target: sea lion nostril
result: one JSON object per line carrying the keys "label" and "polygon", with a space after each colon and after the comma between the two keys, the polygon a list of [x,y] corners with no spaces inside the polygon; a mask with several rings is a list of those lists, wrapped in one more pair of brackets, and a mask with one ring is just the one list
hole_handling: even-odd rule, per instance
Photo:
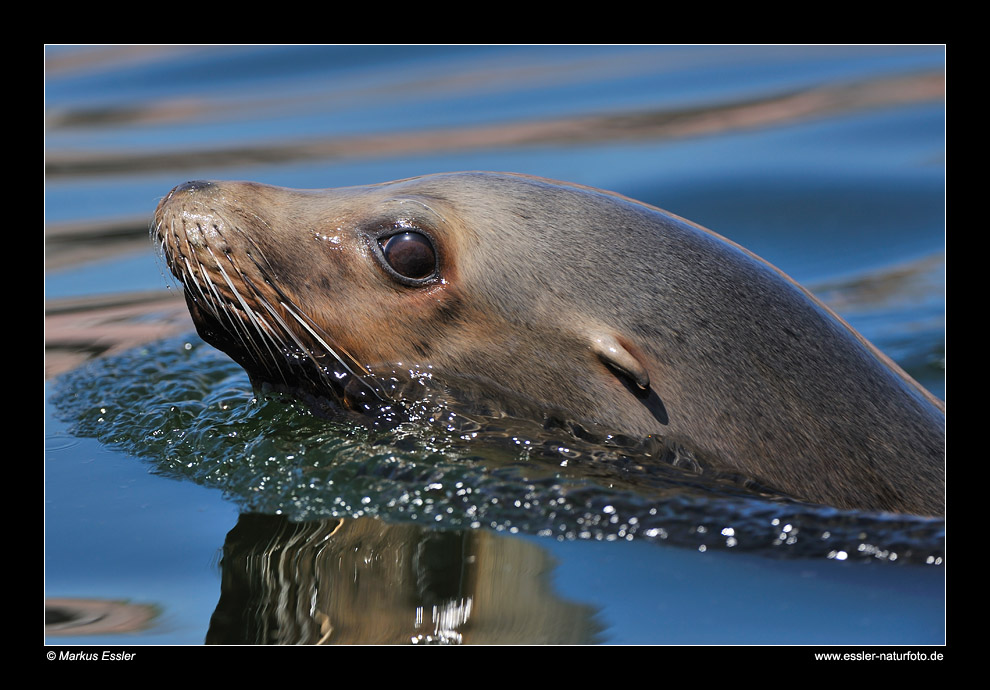
{"label": "sea lion nostril", "polygon": [[213,182],[202,180],[194,180],[192,181],[188,181],[176,186],[173,191],[173,193],[184,192],[194,192],[214,187],[215,186]]}

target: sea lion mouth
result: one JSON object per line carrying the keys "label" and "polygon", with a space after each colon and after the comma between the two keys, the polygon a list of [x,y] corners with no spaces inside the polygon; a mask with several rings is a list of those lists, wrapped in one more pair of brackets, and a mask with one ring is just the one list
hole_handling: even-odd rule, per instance
{"label": "sea lion mouth", "polygon": [[225,352],[246,370],[255,386],[306,399],[314,409],[334,413],[346,410],[365,412],[392,403],[382,386],[281,288],[264,252],[233,216],[218,209],[218,204],[207,201],[213,185],[207,182],[190,182],[174,188],[158,206],[151,231],[172,274],[180,281],[196,330],[205,341]]}

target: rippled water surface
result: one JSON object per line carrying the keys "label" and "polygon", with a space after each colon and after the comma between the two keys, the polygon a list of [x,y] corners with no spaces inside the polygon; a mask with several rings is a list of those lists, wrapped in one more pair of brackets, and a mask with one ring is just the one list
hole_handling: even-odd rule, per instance
{"label": "rippled water surface", "polygon": [[[526,427],[482,430],[425,423],[380,430],[319,420],[293,401],[255,396],[241,368],[199,341],[147,238],[148,220],[159,198],[183,179],[247,179],[302,188],[363,184],[446,170],[512,170],[611,189],[686,216],[757,252],[809,287],[936,394],[944,397],[943,50],[924,47],[356,47],[50,48],[46,56],[46,586],[50,643],[417,643],[939,644],[944,641],[944,520],[840,511],[781,500],[742,486],[647,463],[642,448],[600,446]],[[93,626],[91,610],[101,606],[110,625]]]}

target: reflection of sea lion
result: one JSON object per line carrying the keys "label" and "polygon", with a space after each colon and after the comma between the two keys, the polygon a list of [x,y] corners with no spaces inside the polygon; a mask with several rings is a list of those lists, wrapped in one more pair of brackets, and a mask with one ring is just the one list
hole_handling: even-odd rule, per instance
{"label": "reflection of sea lion", "polygon": [[237,524],[228,534],[223,548],[221,594],[206,636],[206,644],[589,644],[598,642],[601,628],[591,607],[564,599],[554,588],[552,555],[532,542],[481,530],[437,530],[414,524],[389,524],[373,518],[293,522],[284,517],[249,513],[240,515]]}
{"label": "reflection of sea lion", "polygon": [[755,478],[799,498],[841,507],[942,514],[944,418],[939,402],[797,284],[759,258],[701,227],[619,195],[569,184],[510,174],[461,173],[429,176],[365,187],[300,191],[249,183],[193,182],[176,187],[158,206],[155,229],[173,271],[183,281],[191,313],[203,338],[227,352],[257,379],[284,386],[310,398],[332,396],[352,408],[394,395],[387,390],[402,370],[414,384],[519,410],[536,410],[592,428],[640,436],[654,433],[689,451],[701,466]]}

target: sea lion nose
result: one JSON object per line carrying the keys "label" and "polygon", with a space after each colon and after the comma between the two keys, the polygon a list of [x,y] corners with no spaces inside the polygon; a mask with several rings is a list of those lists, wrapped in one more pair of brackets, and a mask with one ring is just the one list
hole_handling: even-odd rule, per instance
{"label": "sea lion nose", "polygon": [[177,186],[172,190],[172,194],[181,193],[193,193],[204,189],[208,189],[214,187],[214,183],[204,180],[194,180],[185,182]]}
{"label": "sea lion nose", "polygon": [[160,202],[155,214],[160,214],[166,205],[173,202],[177,202],[181,199],[200,198],[206,192],[215,190],[217,186],[212,182],[204,180],[195,180],[182,183],[173,188]]}
{"label": "sea lion nose", "polygon": [[202,180],[194,180],[185,182],[176,186],[164,197],[160,201],[156,210],[156,219],[160,220],[167,206],[171,204],[176,203],[183,199],[194,198],[201,194],[207,190],[213,190],[217,187],[213,182]]}

